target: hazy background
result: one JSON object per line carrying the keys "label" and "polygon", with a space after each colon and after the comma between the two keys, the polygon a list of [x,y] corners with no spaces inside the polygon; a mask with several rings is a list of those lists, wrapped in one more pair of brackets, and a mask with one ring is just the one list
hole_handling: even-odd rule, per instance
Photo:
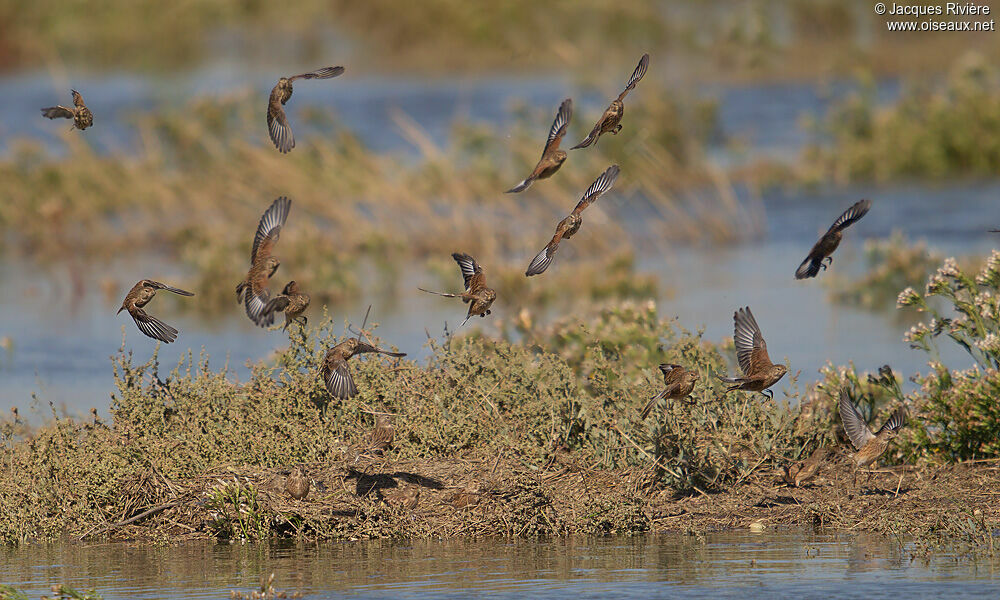
{"label": "hazy background", "polygon": [[[462,281],[449,253],[469,251],[485,265],[499,298],[490,317],[473,321],[461,332],[516,337],[520,331],[621,301],[655,301],[661,313],[715,341],[732,336],[732,311],[751,305],[776,360],[785,358],[807,383],[827,361],[872,370],[887,362],[908,375],[922,368],[922,356],[900,340],[914,317],[894,310],[895,295],[906,285],[918,283],[940,257],[954,255],[973,265],[994,247],[1000,166],[1000,87],[997,33],[892,33],[868,2],[822,1],[701,2],[597,1],[475,3],[441,0],[414,3],[305,0],[292,5],[251,0],[154,2],[0,2],[0,307],[0,409],[106,411],[114,385],[109,357],[123,347],[144,361],[156,348],[117,307],[134,281],[146,276],[195,291],[194,299],[158,296],[146,309],[182,331],[177,342],[159,350],[164,365],[203,351],[244,378],[246,361],[266,360],[287,338],[252,326],[235,301],[232,289],[245,272],[255,224],[274,197],[288,194],[294,203],[277,252],[283,260],[272,289],[294,277],[314,297],[309,316],[318,323],[325,309],[339,322],[359,324],[369,303],[381,337],[418,357],[427,338],[459,325],[466,309],[460,302],[422,294],[415,287],[457,291]],[[649,73],[627,99],[622,132],[571,154],[560,172],[517,196],[502,193],[531,171],[561,99],[572,96],[575,110],[565,148],[582,138],[629,77],[643,51],[651,54]],[[617,186],[585,213],[585,224],[544,275],[527,280],[522,272],[590,182],[612,162],[623,166]],[[268,93],[277,77],[342,64],[347,73],[331,81],[300,81],[287,108],[297,142],[294,152],[281,156],[269,142],[264,120]],[[863,196],[874,200],[872,212],[848,233],[831,269],[815,280],[794,281],[793,272],[816,239],[844,209]],[[96,117],[93,129],[70,132],[69,122],[44,120],[37,109],[69,101],[69,88],[80,90]],[[955,367],[966,359],[945,353]]]}

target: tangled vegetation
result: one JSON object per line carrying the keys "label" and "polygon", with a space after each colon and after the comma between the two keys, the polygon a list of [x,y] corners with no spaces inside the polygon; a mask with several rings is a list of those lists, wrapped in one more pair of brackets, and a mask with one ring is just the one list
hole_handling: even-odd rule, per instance
{"label": "tangled vegetation", "polygon": [[[851,73],[855,64],[868,63],[881,74],[919,73],[944,66],[968,45],[969,36],[901,36],[867,24],[873,16],[865,1],[793,0],[740,2],[725,0],[709,4],[692,0],[664,3],[653,0],[624,0],[611,4],[595,0],[563,1],[540,4],[525,0],[473,5],[456,0],[429,0],[410,6],[391,1],[305,0],[290,7],[252,0],[191,0],[167,7],[145,0],[106,0],[98,5],[80,0],[42,0],[25,5],[17,0],[0,0],[0,69],[63,65],[74,68],[178,69],[220,56],[237,56],[259,62],[278,60],[311,62],[334,53],[361,67],[408,72],[454,70],[602,68],[646,52],[676,60],[671,68],[682,65],[700,77],[811,77]],[[153,28],[148,15],[159,15]],[[992,41],[985,32],[983,46]]]}
{"label": "tangled vegetation", "polygon": [[[131,157],[95,154],[83,137],[66,135],[67,158],[52,157],[28,141],[17,144],[11,157],[0,160],[0,180],[4,180],[9,199],[0,206],[1,250],[39,260],[75,263],[134,255],[135,250],[185,266],[191,279],[174,283],[197,290],[199,301],[184,308],[212,313],[232,306],[234,285],[245,273],[253,232],[264,208],[278,195],[288,195],[294,203],[277,251],[287,277],[297,280],[316,302],[336,307],[376,288],[386,297],[397,294],[402,269],[439,275],[436,286],[453,287],[459,278],[450,254],[459,249],[476,256],[502,294],[531,306],[572,299],[580,301],[645,297],[656,292],[654,279],[635,270],[637,249],[664,244],[666,239],[722,242],[756,234],[757,214],[737,201],[725,177],[712,175],[713,187],[696,197],[677,194],[686,182],[709,180],[703,148],[714,121],[712,103],[666,99],[648,85],[646,101],[629,115],[652,125],[630,135],[612,136],[597,149],[575,155],[558,175],[520,195],[501,193],[528,171],[537,159],[539,136],[551,118],[550,110],[521,111],[512,142],[494,128],[458,123],[450,147],[440,148],[409,118],[399,113],[395,123],[420,152],[417,159],[369,151],[353,134],[319,117],[303,119],[317,128],[288,156],[273,151],[259,122],[261,105],[251,95],[196,101],[186,106],[135,116],[143,149]],[[614,190],[589,209],[581,243],[567,244],[560,254],[578,264],[575,272],[553,269],[547,286],[533,285],[522,276],[529,259],[550,239],[555,224],[570,211],[594,178],[612,163],[621,163],[623,174]],[[97,275],[108,290],[132,284],[106,274]],[[625,212],[650,215],[647,219],[623,219]],[[258,131],[258,139],[247,140],[246,131]]]}
{"label": "tangled vegetation", "polygon": [[873,79],[863,80],[859,88],[831,110],[819,130],[822,141],[807,149],[801,170],[820,180],[831,180],[841,183],[860,181],[888,181],[902,179],[932,180],[960,176],[995,176],[1000,170],[1000,83],[1000,72],[983,54],[969,53],[954,63],[943,87],[925,82],[905,88],[899,99],[883,107],[877,103],[877,89]]}
{"label": "tangled vegetation", "polygon": [[[800,458],[831,438],[801,420],[799,409],[724,392],[712,374],[728,368],[719,349],[670,323],[658,321],[654,307],[625,306],[605,311],[592,321],[566,320],[522,343],[471,337],[431,343],[433,353],[426,366],[407,361],[360,360],[352,365],[361,393],[351,401],[331,401],[316,371],[324,348],[335,339],[329,321],[317,329],[292,333],[291,344],[269,364],[256,366],[249,381],[239,384],[224,370],[210,370],[207,356],[189,359],[166,374],[155,357],[138,365],[126,354],[117,359],[112,424],[61,419],[28,435],[18,423],[4,423],[3,462],[11,474],[0,487],[0,537],[9,542],[71,533],[86,534],[178,500],[193,481],[201,481],[195,528],[220,537],[259,539],[289,527],[288,520],[266,510],[266,482],[246,478],[248,473],[286,468],[298,464],[351,467],[363,451],[375,410],[396,414],[396,462],[503,461],[507,469],[537,469],[561,460],[603,473],[641,472],[647,492],[663,489],[675,494],[723,489],[782,460]],[[683,362],[698,369],[704,383],[694,407],[671,406],[642,423],[636,413],[659,386],[650,366],[662,361]],[[317,514],[293,526],[320,536],[358,535],[357,531]]]}

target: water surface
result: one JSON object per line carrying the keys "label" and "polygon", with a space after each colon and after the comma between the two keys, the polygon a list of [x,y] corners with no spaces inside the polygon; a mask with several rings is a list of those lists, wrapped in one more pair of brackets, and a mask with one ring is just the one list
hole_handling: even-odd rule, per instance
{"label": "water surface", "polygon": [[874,598],[996,597],[1000,585],[988,562],[979,563],[946,555],[913,559],[911,545],[883,537],[776,530],[757,534],[746,532],[711,533],[703,536],[671,535],[546,540],[420,541],[409,543],[374,541],[269,546],[190,543],[164,547],[113,545],[56,544],[0,550],[0,580],[23,589],[35,598],[56,583],[96,589],[108,600],[159,598],[180,599],[227,598],[230,590],[250,591],[264,575],[274,572],[276,589],[303,593],[309,598],[526,598],[688,597],[739,598],[747,597]]}

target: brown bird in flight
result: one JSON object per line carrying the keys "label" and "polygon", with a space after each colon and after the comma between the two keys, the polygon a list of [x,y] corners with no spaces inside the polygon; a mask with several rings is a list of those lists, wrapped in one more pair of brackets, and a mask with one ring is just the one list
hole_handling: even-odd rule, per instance
{"label": "brown bird in flight", "polygon": [[466,319],[462,323],[463,327],[472,316],[484,317],[492,313],[490,308],[496,297],[495,291],[487,286],[484,270],[471,255],[463,253],[453,253],[452,257],[458,263],[464,279],[465,290],[459,294],[435,292],[421,288],[417,288],[425,292],[452,298],[461,298],[463,302],[470,304]]}
{"label": "brown bird in flight", "polygon": [[293,322],[299,321],[304,327],[307,323],[307,318],[303,314],[311,302],[309,295],[301,291],[296,281],[291,281],[286,284],[281,293],[268,301],[263,310],[262,320],[273,322],[275,312],[285,312],[285,323],[282,330],[287,330],[288,326]]}
{"label": "brown bird in flight", "polygon": [[348,399],[356,395],[358,391],[355,384],[347,361],[353,356],[363,353],[377,353],[395,357],[405,357],[406,353],[392,352],[377,348],[356,338],[350,338],[328,349],[323,362],[321,372],[327,389],[333,397],[340,399]]}
{"label": "brown bird in flight", "polygon": [[649,400],[640,413],[640,419],[646,419],[654,406],[663,398],[675,400],[690,399],[690,395],[700,377],[699,373],[676,364],[665,363],[658,365],[661,370],[666,388]]}
{"label": "brown bird in flight", "polygon": [[269,97],[267,115],[267,124],[270,137],[276,148],[282,153],[289,153],[295,146],[295,141],[283,107],[291,97],[293,92],[293,82],[297,79],[328,79],[341,75],[345,70],[343,66],[321,68],[312,72],[287,77],[281,77],[272,90]]}
{"label": "brown bird in flight", "polygon": [[898,409],[882,426],[877,433],[873,433],[856,407],[851,401],[846,391],[842,389],[839,404],[839,411],[846,432],[857,452],[852,455],[852,459],[858,468],[866,468],[877,460],[886,450],[890,441],[895,438],[898,432],[905,424],[905,415],[902,408]]}
{"label": "brown bird in flight", "polygon": [[649,55],[644,53],[623,91],[610,105],[587,137],[571,149],[585,148],[596,142],[602,134],[607,133],[617,134],[622,128],[620,123],[624,113],[624,106],[623,101],[628,92],[632,90],[645,74],[649,64]]}
{"label": "brown bird in flight", "polygon": [[134,320],[140,331],[149,337],[167,343],[173,342],[179,334],[177,330],[145,312],[144,308],[155,295],[157,290],[163,290],[184,296],[193,296],[193,293],[166,285],[153,280],[143,279],[134,285],[124,298],[121,308],[117,311],[118,315],[122,310],[126,310]]}
{"label": "brown bird in flight", "polygon": [[569,239],[578,232],[582,224],[582,212],[592,203],[613,186],[619,173],[619,165],[612,165],[593,182],[571,213],[559,222],[556,228],[554,236],[541,252],[534,257],[525,273],[526,276],[533,276],[544,272],[551,263],[562,239]]}
{"label": "brown bird in flight", "polygon": [[567,152],[558,148],[566,132],[572,113],[572,99],[566,99],[562,103],[553,122],[541,157],[531,174],[521,182],[506,192],[515,193],[523,191],[529,187],[535,180],[548,178],[558,171],[567,157]]}
{"label": "brown bird in flight", "polygon": [[93,125],[93,114],[85,104],[81,94],[75,90],[71,90],[74,106],[74,108],[68,108],[61,105],[41,109],[42,115],[47,118],[52,119],[61,118],[72,119],[74,127],[80,130],[84,130]]}
{"label": "brown bird in flight", "polygon": [[821,268],[826,271],[828,265],[833,263],[832,254],[841,243],[843,230],[862,218],[869,210],[871,206],[871,200],[863,199],[850,207],[837,219],[829,229],[812,248],[809,254],[796,271],[795,275],[796,279],[812,278],[818,274]]}
{"label": "brown bird in flight", "polygon": [[273,324],[274,312],[267,313],[265,309],[270,299],[270,294],[266,287],[268,282],[280,265],[280,261],[272,253],[290,209],[291,200],[286,197],[278,197],[261,217],[254,239],[251,255],[251,266],[245,278],[235,287],[238,301],[245,304],[246,313],[254,323],[262,327]]}
{"label": "brown bird in flight", "polygon": [[724,383],[731,384],[725,391],[740,390],[758,392],[769,398],[773,398],[773,392],[768,389],[780,380],[787,372],[787,366],[772,364],[768,354],[766,344],[759,327],[750,309],[746,307],[734,312],[734,341],[739,365],[744,374],[744,377],[732,378],[717,377]]}

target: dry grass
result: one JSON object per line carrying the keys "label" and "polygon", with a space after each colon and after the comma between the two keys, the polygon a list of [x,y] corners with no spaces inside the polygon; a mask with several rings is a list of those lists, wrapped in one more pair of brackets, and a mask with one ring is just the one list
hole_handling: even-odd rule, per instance
{"label": "dry grass", "polygon": [[[182,108],[137,117],[143,149],[134,156],[100,156],[91,151],[83,136],[66,135],[67,159],[45,156],[25,142],[0,168],[9,198],[0,208],[0,228],[7,232],[2,250],[44,261],[67,261],[82,272],[88,264],[123,255],[164,257],[187,267],[191,280],[174,282],[197,291],[199,300],[190,307],[209,312],[232,308],[234,285],[245,273],[252,234],[263,210],[278,194],[291,197],[294,205],[277,250],[283,266],[278,279],[296,279],[312,296],[315,305],[355,301],[373,286],[391,296],[399,292],[401,273],[436,272],[441,279],[422,282],[426,286],[453,288],[459,280],[449,254],[459,250],[473,254],[487,269],[501,296],[533,306],[555,295],[588,299],[637,297],[656,291],[650,278],[637,276],[632,264],[638,248],[662,247],[666,240],[726,242],[755,234],[759,216],[737,202],[726,177],[709,169],[703,155],[703,127],[689,117],[702,109],[679,101],[658,99],[651,86],[643,107],[634,111],[629,131],[602,141],[601,148],[575,152],[560,173],[517,196],[501,192],[523,177],[538,156],[538,133],[552,116],[539,108],[515,128],[513,140],[482,126],[458,125],[453,146],[439,149],[409,117],[397,114],[396,125],[421,153],[417,159],[371,153],[349,132],[304,137],[296,151],[284,157],[268,146],[256,105],[249,95],[195,102]],[[616,161],[624,170],[616,188],[587,211],[583,232],[560,250],[560,263],[574,263],[575,269],[552,268],[543,287],[523,278],[524,268],[597,175]],[[681,200],[679,190],[708,182],[701,194]],[[103,287],[118,288],[131,282],[109,281]],[[638,209],[652,218],[627,219]],[[259,139],[246,140],[249,131],[258,132]]]}

